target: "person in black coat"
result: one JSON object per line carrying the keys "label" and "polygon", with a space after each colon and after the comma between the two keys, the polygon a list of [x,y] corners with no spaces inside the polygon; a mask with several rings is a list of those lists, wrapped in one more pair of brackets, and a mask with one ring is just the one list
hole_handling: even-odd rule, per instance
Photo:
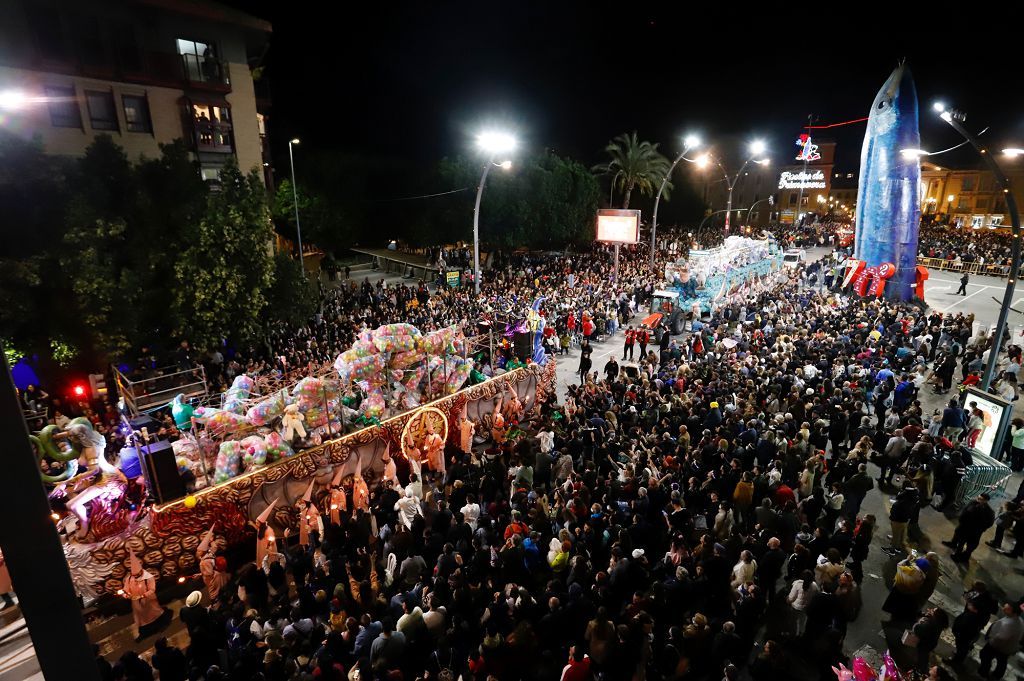
{"label": "person in black coat", "polygon": [[973,551],[978,545],[984,532],[995,523],[995,514],[989,503],[989,494],[983,493],[974,500],[968,503],[961,512],[960,518],[952,540],[941,542],[947,546],[954,549],[952,559],[957,562],[968,562]]}

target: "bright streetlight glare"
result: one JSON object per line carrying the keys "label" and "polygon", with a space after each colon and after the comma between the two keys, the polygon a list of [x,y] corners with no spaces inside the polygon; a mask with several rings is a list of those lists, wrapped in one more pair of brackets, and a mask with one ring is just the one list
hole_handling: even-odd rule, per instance
{"label": "bright streetlight glare", "polygon": [[930,155],[926,150],[914,148],[906,148],[900,150],[900,154],[906,159],[921,158],[919,157]]}
{"label": "bright streetlight glare", "polygon": [[502,169],[507,170],[511,169],[512,165],[512,164],[511,160],[506,160],[499,164]]}
{"label": "bright streetlight glare", "polygon": [[952,114],[948,111],[942,111],[940,114],[940,118],[949,123],[952,119]]}
{"label": "bright streetlight glare", "polygon": [[770,159],[767,158],[759,160],[756,160],[755,163],[764,166],[768,166],[770,163]]}
{"label": "bright streetlight glare", "polygon": [[703,154],[698,157],[695,161],[699,168],[705,168],[710,162],[710,156],[707,154]]}
{"label": "bright streetlight glare", "polygon": [[479,148],[490,153],[505,153],[510,152],[516,148],[516,141],[514,137],[506,133],[496,132],[484,132],[477,136],[477,144]]}
{"label": "bright streetlight glare", "polygon": [[28,104],[29,98],[24,92],[15,90],[0,91],[0,109],[7,110],[16,110],[21,108]]}
{"label": "bright streetlight glare", "polygon": [[1024,149],[1020,148],[1006,148],[1002,150],[1002,154],[1010,158],[1016,158],[1017,156],[1024,155]]}
{"label": "bright streetlight glare", "polygon": [[295,145],[301,144],[299,138],[294,138],[290,140],[290,144]]}
{"label": "bright streetlight glare", "polygon": [[684,143],[686,148],[691,149],[697,148],[700,144],[700,140],[698,136],[694,135],[689,135],[685,137]]}
{"label": "bright streetlight glare", "polygon": [[766,147],[765,143],[760,140],[756,140],[750,144],[750,150],[752,155],[760,155],[765,152]]}
{"label": "bright streetlight glare", "polygon": [[933,103],[933,108],[936,112],[943,113],[945,110],[945,105],[941,101],[937,101]]}

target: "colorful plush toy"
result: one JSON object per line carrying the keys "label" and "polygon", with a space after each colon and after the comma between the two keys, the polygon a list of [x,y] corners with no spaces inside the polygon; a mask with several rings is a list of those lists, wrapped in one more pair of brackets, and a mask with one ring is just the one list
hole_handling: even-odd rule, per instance
{"label": "colorful plush toy", "polygon": [[297,404],[290,404],[285,408],[285,412],[282,418],[282,427],[281,434],[284,441],[291,442],[297,434],[301,440],[306,437],[306,431],[303,425],[304,417],[300,412]]}

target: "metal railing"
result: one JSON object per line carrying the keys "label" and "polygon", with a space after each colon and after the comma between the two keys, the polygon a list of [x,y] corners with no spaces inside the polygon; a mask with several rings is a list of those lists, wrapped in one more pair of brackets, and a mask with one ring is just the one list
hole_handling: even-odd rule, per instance
{"label": "metal railing", "polygon": [[182,394],[187,398],[199,397],[207,395],[207,386],[205,370],[201,364],[194,368],[183,371],[173,366],[155,370],[159,375],[135,381],[131,380],[114,366],[113,371],[119,395],[124,401],[126,407],[133,417],[145,411],[168,404],[177,394]]}
{"label": "metal railing", "polygon": [[1010,266],[1006,264],[991,263],[967,262],[937,258],[920,257],[916,260],[918,264],[933,270],[947,271],[981,275],[1004,277],[1008,274]]}

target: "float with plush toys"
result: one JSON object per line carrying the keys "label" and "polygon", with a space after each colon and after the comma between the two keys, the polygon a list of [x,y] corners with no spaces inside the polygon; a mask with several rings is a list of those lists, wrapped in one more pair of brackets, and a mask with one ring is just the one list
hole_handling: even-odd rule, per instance
{"label": "float with plush toys", "polygon": [[[131,552],[137,554],[146,568],[163,577],[187,576],[196,573],[200,538],[216,522],[218,544],[226,549],[252,542],[261,528],[280,538],[299,524],[296,503],[311,495],[318,508],[328,508],[328,496],[366,486],[372,490],[387,474],[403,476],[427,462],[427,455],[410,462],[402,430],[423,411],[444,420],[444,447],[465,448],[465,433],[478,443],[491,438],[497,421],[511,431],[521,416],[543,402],[554,389],[554,362],[510,362],[489,379],[475,369],[462,332],[456,325],[425,333],[408,324],[391,324],[363,333],[329,368],[284,387],[240,375],[213,403],[194,408],[178,395],[169,406],[183,436],[172,444],[182,479],[194,480],[185,496],[159,505],[147,500],[146,481],[136,473],[127,477],[105,454],[106,441],[84,418],[73,421],[63,430],[51,425],[32,437],[44,479],[63,513],[54,515],[66,537],[65,552],[77,589],[85,599],[121,590]],[[391,460],[391,451],[406,455]],[[541,331],[535,318],[528,325]]]}

